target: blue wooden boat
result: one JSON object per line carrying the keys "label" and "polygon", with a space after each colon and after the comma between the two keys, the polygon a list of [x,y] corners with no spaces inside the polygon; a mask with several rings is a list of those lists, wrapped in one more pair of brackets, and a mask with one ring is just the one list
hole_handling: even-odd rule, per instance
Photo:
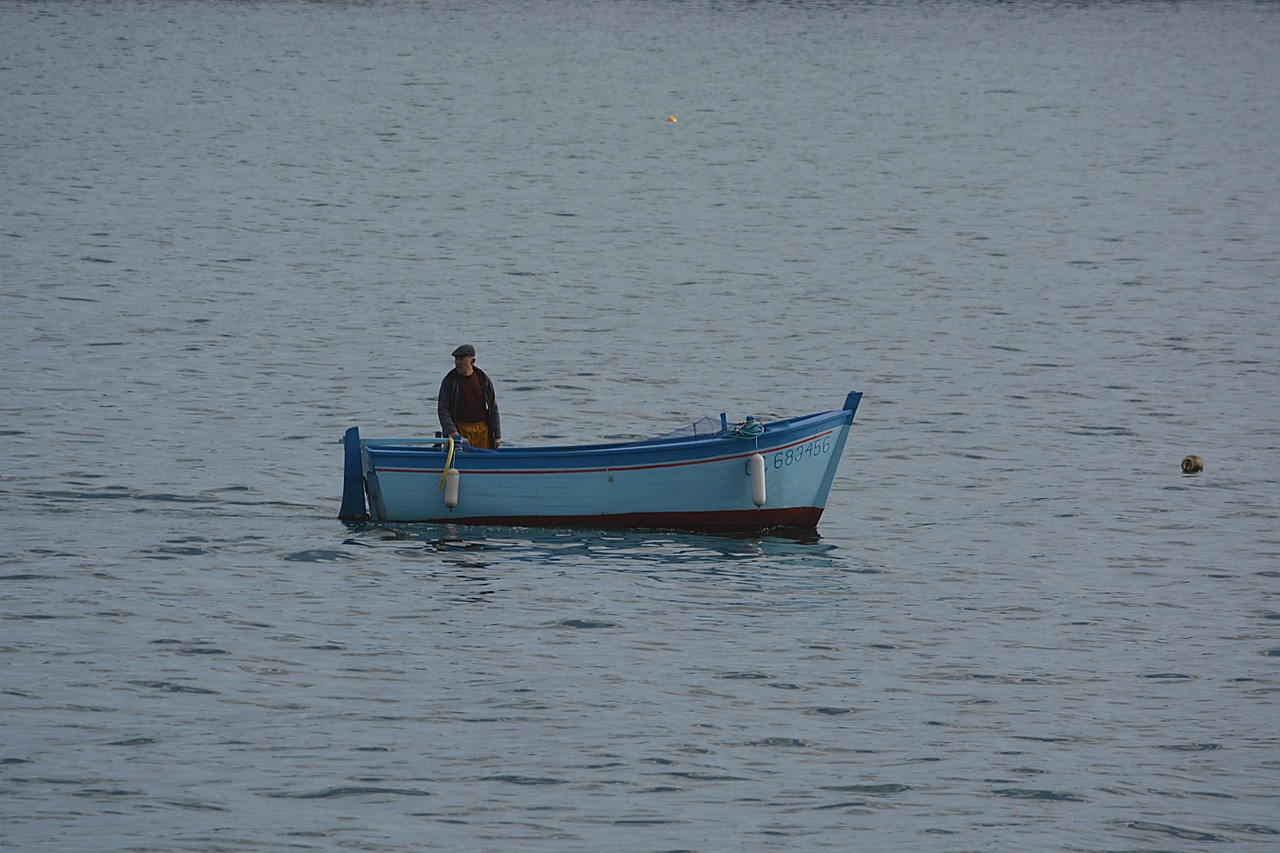
{"label": "blue wooden boat", "polygon": [[683,529],[705,531],[750,531],[777,528],[814,528],[822,515],[861,395],[852,391],[841,409],[767,423],[750,418],[732,426],[722,413],[719,424],[706,420],[682,434],[632,442],[576,446],[510,447],[488,450],[456,445],[448,439],[365,439],[354,426],[345,435],[344,495],[339,517],[348,521],[449,523],[530,526],[569,526]]}

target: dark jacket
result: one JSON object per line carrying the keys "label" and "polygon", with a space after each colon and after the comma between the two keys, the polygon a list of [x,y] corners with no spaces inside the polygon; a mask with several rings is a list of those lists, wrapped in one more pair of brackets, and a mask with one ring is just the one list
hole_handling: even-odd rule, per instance
{"label": "dark jacket", "polygon": [[[448,436],[457,432],[455,413],[457,412],[459,399],[458,376],[456,369],[451,371],[443,378],[438,395],[438,415],[444,435]],[[493,384],[487,375],[479,368],[472,366],[480,380],[486,411],[486,417],[491,439],[496,441],[501,439],[500,417]]]}

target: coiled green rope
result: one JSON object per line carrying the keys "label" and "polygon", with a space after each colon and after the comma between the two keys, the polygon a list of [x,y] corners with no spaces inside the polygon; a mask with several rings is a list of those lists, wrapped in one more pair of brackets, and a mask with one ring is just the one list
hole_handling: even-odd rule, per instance
{"label": "coiled green rope", "polygon": [[752,416],[748,416],[746,421],[738,424],[726,431],[726,435],[742,439],[751,439],[756,438],[763,434],[765,430],[763,422],[757,420]]}

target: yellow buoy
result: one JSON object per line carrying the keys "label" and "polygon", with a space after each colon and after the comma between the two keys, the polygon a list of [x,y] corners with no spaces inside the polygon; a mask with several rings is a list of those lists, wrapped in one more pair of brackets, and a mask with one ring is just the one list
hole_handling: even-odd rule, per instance
{"label": "yellow buoy", "polygon": [[673,115],[669,115],[666,120],[667,123],[677,123],[677,118]]}

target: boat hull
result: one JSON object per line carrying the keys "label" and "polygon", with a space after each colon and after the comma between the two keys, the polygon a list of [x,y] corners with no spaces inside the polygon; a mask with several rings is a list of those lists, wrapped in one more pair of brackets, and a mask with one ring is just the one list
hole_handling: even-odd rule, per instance
{"label": "boat hull", "polygon": [[[745,531],[780,527],[813,529],[821,517],[861,394],[850,394],[844,409],[767,424],[761,434],[743,438],[723,429],[714,435],[579,447],[505,448],[494,452],[465,448],[451,457],[439,439],[420,441],[362,439],[354,426],[346,435],[347,484],[341,517],[379,522],[423,522],[532,526],[570,526],[691,529],[713,531]],[[450,466],[459,472],[454,506],[446,504],[445,473]]]}

